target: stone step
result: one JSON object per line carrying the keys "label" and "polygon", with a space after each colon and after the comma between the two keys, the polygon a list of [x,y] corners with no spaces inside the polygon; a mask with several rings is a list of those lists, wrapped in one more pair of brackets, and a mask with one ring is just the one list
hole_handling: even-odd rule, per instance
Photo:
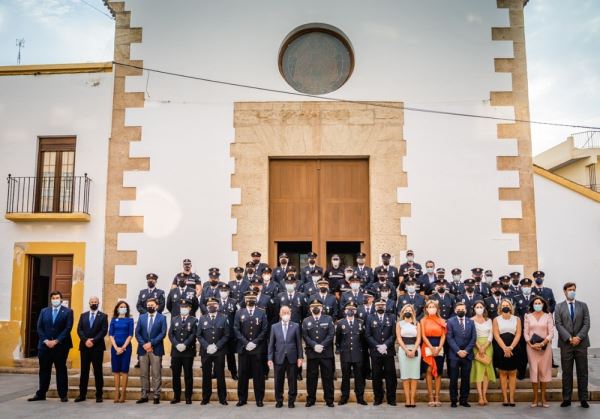
{"label": "stone step", "polygon": [[[128,388],[137,388],[141,387],[141,380],[139,376],[128,376]],[[548,389],[561,389],[562,384],[560,379],[554,379],[546,385]],[[531,389],[531,384],[529,380],[517,380],[517,389]],[[167,389],[172,389],[172,377],[162,377],[162,388]],[[114,376],[104,376],[104,387],[114,387]],[[79,384],[79,375],[71,375],[69,378],[69,385],[77,387]],[[226,378],[226,386],[229,388],[237,388],[237,381],[230,378]],[[274,379],[272,377],[265,382],[266,389],[274,390]],[[489,383],[489,390],[500,389],[500,384],[498,379],[495,383]],[[426,384],[424,380],[418,380],[418,390],[426,390]],[[306,390],[306,376],[304,380],[298,382],[298,389]],[[201,388],[201,377],[195,377],[194,382],[194,387]],[[442,389],[449,389],[449,380],[444,378],[442,381]],[[334,381],[334,385],[336,389],[341,389],[341,377]],[[372,380],[366,380],[365,389],[369,390],[372,389]],[[89,379],[89,388],[95,387],[95,380],[92,375]],[[213,379],[213,388],[216,388],[216,379]],[[476,389],[475,383],[471,383],[471,388]],[[252,380],[250,380],[249,387],[253,388]],[[351,378],[351,387],[353,387],[354,380]],[[574,380],[574,385],[576,388],[576,380]],[[182,376],[181,383],[184,385]],[[400,379],[398,386],[401,386]]]}
{"label": "stone step", "polygon": [[[515,402],[530,402],[532,397],[531,389],[518,389],[515,393]],[[125,400],[132,401],[139,399],[141,395],[140,388],[128,388]],[[500,389],[488,390],[488,400],[491,402],[502,402],[502,395]],[[552,389],[547,391],[547,397],[549,401],[554,402],[561,401],[562,397],[560,389]],[[236,388],[227,388],[227,400],[231,403],[237,400],[237,393]],[[115,393],[115,389],[111,387],[105,387],[103,397],[108,400],[114,399]],[[417,392],[416,400],[420,403],[427,402],[429,399],[426,391],[421,390]],[[161,400],[166,401],[173,399],[173,392],[169,389],[164,389],[161,393]],[[274,391],[268,388],[265,392],[264,402],[274,402]],[[79,392],[78,387],[74,386],[69,386],[68,397],[72,399],[78,396]],[[202,398],[202,390],[195,387],[193,393],[192,399],[199,402]],[[590,393],[590,401],[596,401],[600,400],[600,391],[593,389]],[[298,390],[297,402],[302,403],[306,401],[306,390]],[[399,388],[396,393],[398,403],[403,403],[404,399],[403,391]],[[477,392],[471,391],[469,398],[470,403],[476,403],[478,399]],[[449,403],[449,395],[447,391],[441,392],[441,401],[445,403]],[[373,400],[373,391],[365,391],[365,400],[371,403]],[[46,395],[51,398],[58,397],[56,390],[52,387]],[[94,389],[88,389],[88,398],[92,400],[96,397]],[[317,402],[323,402],[323,394],[322,390],[317,390]],[[217,401],[216,389],[213,386],[213,392],[211,400]],[[249,391],[249,403],[255,400],[253,392]],[[340,398],[340,391],[336,389],[334,397],[336,401]],[[351,403],[356,401],[355,396],[351,391],[350,398]],[[574,401],[578,399],[577,391],[575,390],[573,396]],[[287,393],[285,397],[287,400]]]}

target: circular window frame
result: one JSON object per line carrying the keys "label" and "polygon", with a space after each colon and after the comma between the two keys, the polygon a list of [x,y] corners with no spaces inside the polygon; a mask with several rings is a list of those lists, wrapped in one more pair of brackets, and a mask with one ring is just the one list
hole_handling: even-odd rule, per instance
{"label": "circular window frame", "polygon": [[[354,49],[350,40],[345,33],[338,28],[324,23],[309,23],[297,27],[288,33],[281,44],[278,53],[278,65],[279,71],[283,79],[294,91],[304,94],[316,96],[328,94],[336,91],[343,87],[351,77],[353,73],[355,65],[355,56]],[[326,93],[316,94],[312,94],[299,91],[292,86],[284,74],[283,63],[284,54],[290,44],[297,39],[306,34],[316,32],[324,33],[334,37],[340,41],[348,51],[350,61],[350,65],[348,73],[342,84],[334,90]]]}

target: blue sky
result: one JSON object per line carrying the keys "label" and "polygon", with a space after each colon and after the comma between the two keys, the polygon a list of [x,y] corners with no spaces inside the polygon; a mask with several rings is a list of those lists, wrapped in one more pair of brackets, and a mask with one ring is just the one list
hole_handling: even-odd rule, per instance
{"label": "blue sky", "polygon": [[[600,126],[600,0],[530,0],[526,10],[526,31],[531,119],[537,120]],[[16,38],[25,38],[25,47],[22,52],[22,64],[110,61],[112,57],[114,22],[109,16],[101,0],[0,0],[0,65],[16,65],[17,49],[15,44]],[[534,155],[562,141],[571,133],[581,131],[576,129],[545,127],[532,125],[532,134]]]}

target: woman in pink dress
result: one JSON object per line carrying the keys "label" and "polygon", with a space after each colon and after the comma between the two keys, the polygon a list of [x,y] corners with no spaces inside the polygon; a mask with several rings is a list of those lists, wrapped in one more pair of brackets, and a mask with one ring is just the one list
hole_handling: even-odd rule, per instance
{"label": "woman in pink dress", "polygon": [[[527,354],[529,363],[530,375],[530,379],[532,383],[534,396],[531,407],[535,407],[540,405],[545,408],[549,407],[546,398],[546,384],[552,380],[552,351],[551,344],[554,333],[554,324],[552,316],[548,310],[548,303],[542,298],[537,296],[531,301],[529,312],[525,317],[524,322],[524,337],[527,344]],[[541,390],[541,404],[538,404],[538,383]]]}

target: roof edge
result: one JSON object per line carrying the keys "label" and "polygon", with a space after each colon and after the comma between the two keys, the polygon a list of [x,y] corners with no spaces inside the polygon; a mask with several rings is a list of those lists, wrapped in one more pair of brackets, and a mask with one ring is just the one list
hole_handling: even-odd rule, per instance
{"label": "roof edge", "polygon": [[561,176],[555,174],[539,166],[534,164],[533,167],[534,173],[559,185],[571,190],[592,200],[600,203],[600,193],[592,190],[572,181]]}
{"label": "roof edge", "polygon": [[[113,17],[114,18],[116,18],[116,13],[114,9],[112,7],[109,2],[111,0],[103,0],[103,3],[108,10],[109,12]],[[524,0],[527,1],[529,0]]]}
{"label": "roof edge", "polygon": [[43,64],[29,65],[7,66],[0,66],[0,76],[34,75],[51,74],[63,74],[86,73],[113,72],[113,66],[112,62],[96,62],[94,63],[80,63],[58,64]]}

